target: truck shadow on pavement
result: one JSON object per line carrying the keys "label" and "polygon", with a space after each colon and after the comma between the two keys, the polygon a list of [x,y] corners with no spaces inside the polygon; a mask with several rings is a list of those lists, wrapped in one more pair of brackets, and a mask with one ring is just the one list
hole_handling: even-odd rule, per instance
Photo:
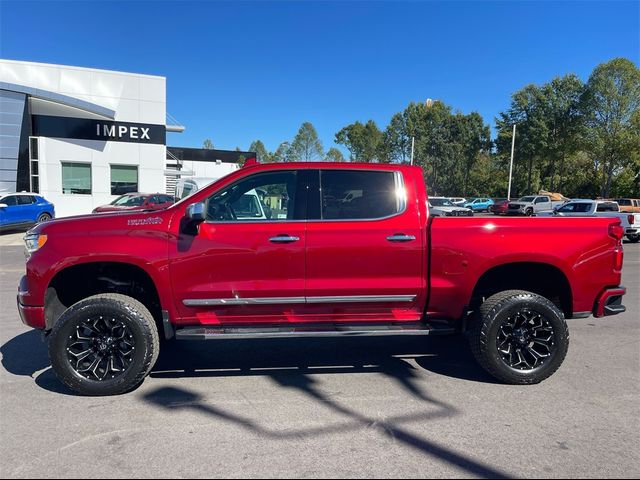
{"label": "truck shadow on pavement", "polygon": [[[248,413],[237,414],[214,404],[198,393],[176,385],[157,388],[140,395],[144,401],[171,414],[178,414],[184,411],[197,412],[240,427],[267,440],[279,441],[296,440],[363,430],[373,431],[424,455],[454,466],[467,474],[488,478],[512,478],[511,474],[439,444],[415,433],[415,424],[460,415],[459,409],[430,395],[424,389],[424,376],[419,373],[421,368],[446,375],[477,381],[493,381],[475,363],[467,351],[465,340],[451,338],[428,342],[424,339],[360,338],[356,339],[305,339],[292,346],[291,340],[239,342],[234,346],[229,342],[187,345],[178,343],[174,352],[166,352],[150,375],[155,378],[252,376],[267,376],[281,389],[301,394],[315,403],[319,409],[329,409],[341,419],[307,428],[279,430],[263,425]],[[361,413],[339,401],[339,396],[325,393],[315,375],[371,373],[383,376],[395,382],[405,392],[419,401],[418,412],[387,416],[371,416]]]}
{"label": "truck shadow on pavement", "polygon": [[[445,376],[483,383],[498,383],[476,364],[462,336],[432,338],[410,338],[404,337],[329,339],[325,338],[305,339],[233,340],[201,342],[188,341],[164,343],[161,348],[160,356],[150,376],[156,378],[244,376],[252,375],[260,376],[294,371],[320,374],[383,373],[395,380],[419,399],[422,394],[411,381],[419,376],[418,369],[403,359],[413,360],[420,369]],[[33,377],[40,372],[35,381],[41,388],[57,393],[74,394],[57,380],[51,369],[46,346],[38,331],[33,330],[14,337],[0,347],[2,367],[12,375]]]}
{"label": "truck shadow on pavement", "polygon": [[[422,454],[449,464],[469,474],[487,478],[512,478],[511,474],[440,445],[411,431],[408,427],[415,423],[453,417],[461,413],[457,408],[430,396],[419,383],[423,378],[420,369],[447,376],[473,381],[496,383],[474,361],[463,337],[429,338],[386,338],[268,340],[192,342],[175,342],[163,345],[159,359],[150,376],[159,379],[194,377],[267,376],[279,387],[303,394],[323,408],[329,408],[344,420],[312,428],[278,430],[264,427],[255,419],[227,411],[210,403],[201,395],[178,386],[160,387],[140,395],[144,402],[173,414],[183,411],[195,411],[238,426],[269,440],[293,440],[365,429],[373,430]],[[370,373],[381,375],[396,382],[401,389],[421,402],[425,411],[380,418],[368,416],[342,404],[331,395],[325,393],[312,375]],[[0,347],[3,367],[13,375],[34,377],[38,373],[36,384],[45,390],[68,395],[74,394],[56,379],[50,367],[46,347],[37,331],[31,331],[15,337]]]}

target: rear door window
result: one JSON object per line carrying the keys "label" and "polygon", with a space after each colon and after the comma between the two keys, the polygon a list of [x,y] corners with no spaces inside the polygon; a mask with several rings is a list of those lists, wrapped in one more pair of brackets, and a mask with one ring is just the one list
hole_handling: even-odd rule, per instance
{"label": "rear door window", "polygon": [[380,219],[394,215],[402,211],[404,207],[404,196],[399,194],[401,186],[401,177],[394,171],[338,170],[331,170],[321,170],[320,175],[321,209],[321,219],[328,220]]}

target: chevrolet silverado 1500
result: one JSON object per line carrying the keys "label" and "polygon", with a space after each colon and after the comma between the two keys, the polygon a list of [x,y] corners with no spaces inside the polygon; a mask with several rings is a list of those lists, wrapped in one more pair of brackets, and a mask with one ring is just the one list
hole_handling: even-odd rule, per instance
{"label": "chevrolet silverado 1500", "polygon": [[[623,311],[621,277],[624,232],[617,218],[430,218],[422,169],[413,166],[330,163],[248,165],[162,211],[94,215],[51,221],[34,227],[25,237],[27,255],[26,272],[19,285],[18,306],[23,323],[46,332],[53,370],[64,384],[86,395],[119,394],[135,388],[153,368],[162,340],[357,335],[427,335],[465,332],[477,361],[496,378],[512,384],[535,384],[555,373],[568,353],[569,333],[565,319],[612,315]],[[257,219],[236,214],[245,193],[260,190],[274,215]]]}

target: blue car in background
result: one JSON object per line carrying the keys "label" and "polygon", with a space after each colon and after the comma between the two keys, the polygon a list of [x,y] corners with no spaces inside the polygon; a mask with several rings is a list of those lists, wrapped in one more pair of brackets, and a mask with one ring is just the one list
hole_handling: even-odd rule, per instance
{"label": "blue car in background", "polygon": [[464,204],[464,207],[472,209],[475,212],[486,211],[488,212],[490,208],[494,203],[493,199],[487,198],[475,198]]}
{"label": "blue car in background", "polygon": [[37,223],[48,221],[55,217],[55,212],[54,205],[38,194],[24,192],[20,193],[0,194],[0,230],[29,227]]}

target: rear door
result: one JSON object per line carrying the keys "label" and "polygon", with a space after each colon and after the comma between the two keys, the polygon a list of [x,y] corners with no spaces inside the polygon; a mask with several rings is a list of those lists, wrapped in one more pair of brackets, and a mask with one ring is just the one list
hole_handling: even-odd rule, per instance
{"label": "rear door", "polygon": [[328,169],[319,171],[309,189],[309,207],[307,228],[306,289],[307,313],[320,321],[325,320],[350,322],[413,321],[421,319],[426,293],[424,274],[423,240],[414,185],[406,183],[401,172],[372,167],[371,169]]}

